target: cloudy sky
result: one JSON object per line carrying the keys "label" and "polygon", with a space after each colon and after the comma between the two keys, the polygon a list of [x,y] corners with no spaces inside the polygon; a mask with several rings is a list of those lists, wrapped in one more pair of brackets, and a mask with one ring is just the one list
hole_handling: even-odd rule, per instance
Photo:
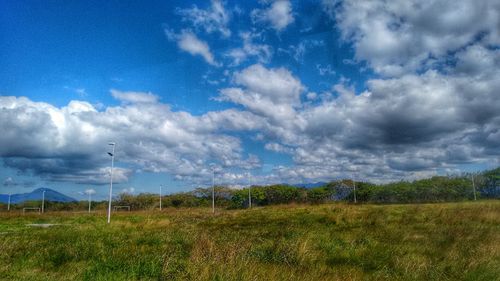
{"label": "cloudy sky", "polygon": [[217,170],[215,182],[237,186],[252,184],[317,182],[349,177],[380,182],[488,169],[498,165],[500,150],[500,4],[497,0],[319,1],[155,1],[16,1],[0,1],[0,165],[1,193],[26,192],[41,186],[53,188],[76,198],[85,198],[78,193],[93,188],[104,199],[109,179],[108,141],[116,141],[115,192],[157,192],[161,183],[169,193],[211,184],[211,165]]}

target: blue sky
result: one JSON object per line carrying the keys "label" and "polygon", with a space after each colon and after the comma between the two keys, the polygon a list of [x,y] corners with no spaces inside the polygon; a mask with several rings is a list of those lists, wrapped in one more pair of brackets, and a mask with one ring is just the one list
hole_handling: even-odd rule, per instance
{"label": "blue sky", "polygon": [[2,164],[0,174],[5,192],[24,192],[40,186],[50,187],[78,198],[83,190],[92,189],[103,199],[107,189],[109,159],[106,155],[107,141],[117,141],[117,163],[116,192],[155,192],[162,183],[168,192],[184,191],[210,183],[210,165],[215,165],[218,183],[235,186],[285,182],[291,183],[324,181],[352,176],[377,182],[415,178],[495,167],[498,159],[499,99],[499,5],[491,0],[477,5],[472,1],[412,1],[390,4],[379,1],[215,1],[3,1],[0,5],[0,109],[3,134],[0,138]]}

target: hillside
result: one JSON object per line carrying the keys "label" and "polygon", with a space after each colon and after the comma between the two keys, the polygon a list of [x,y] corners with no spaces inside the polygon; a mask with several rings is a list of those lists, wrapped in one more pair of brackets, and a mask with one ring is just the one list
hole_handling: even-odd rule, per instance
{"label": "hillside", "polygon": [[[64,202],[70,202],[77,201],[76,199],[72,198],[54,190],[47,188],[38,188],[29,193],[13,194],[11,196],[11,203],[14,204],[22,203],[28,201],[37,201],[42,200],[42,195],[44,189],[45,191],[45,201]],[[8,194],[0,194],[0,203],[8,203]]]}

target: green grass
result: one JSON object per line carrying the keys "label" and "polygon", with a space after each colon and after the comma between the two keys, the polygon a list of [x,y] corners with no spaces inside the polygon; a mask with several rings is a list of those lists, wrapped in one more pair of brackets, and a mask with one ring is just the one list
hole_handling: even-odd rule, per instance
{"label": "green grass", "polygon": [[[330,204],[313,206],[293,205],[258,208],[250,210],[220,211],[213,216],[208,209],[169,209],[162,212],[151,212],[114,213],[111,225],[105,224],[105,214],[47,213],[43,215],[32,214],[27,215],[0,213],[0,279],[5,280],[489,280],[500,280],[500,200],[461,203],[410,205],[362,205]],[[54,223],[59,225],[48,228],[27,227],[31,223]]]}

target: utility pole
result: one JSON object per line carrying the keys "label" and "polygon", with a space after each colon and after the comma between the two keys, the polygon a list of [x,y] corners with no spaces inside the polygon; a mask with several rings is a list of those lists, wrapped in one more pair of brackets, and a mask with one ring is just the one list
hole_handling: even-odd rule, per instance
{"label": "utility pole", "polygon": [[91,192],[89,189],[88,193],[89,197],[89,200],[88,213],[92,212],[91,211]]}
{"label": "utility pole", "polygon": [[159,204],[160,212],[162,209],[162,187],[160,184],[160,191],[159,200],[160,198]]}
{"label": "utility pole", "polygon": [[474,175],[471,175],[471,178],[473,190],[474,200],[476,201],[477,199],[476,195],[476,191],[474,179]]}
{"label": "utility pole", "polygon": [[251,193],[251,186],[249,186],[248,191],[249,208],[253,207],[252,206]]}
{"label": "utility pole", "polygon": [[216,168],[212,167],[212,211],[215,215],[215,169]]}
{"label": "utility pole", "polygon": [[109,145],[113,146],[111,154],[109,151],[108,153],[111,157],[111,163],[110,180],[109,199],[108,208],[107,221],[108,225],[110,222],[111,214],[112,196],[112,192],[113,174],[114,160],[115,148],[115,144],[114,142],[110,142]]}
{"label": "utility pole", "polygon": [[356,184],[353,176],[353,181],[354,195],[354,203],[357,203],[356,192]]}
{"label": "utility pole", "polygon": [[42,208],[41,212],[44,213],[44,208],[45,194],[46,190],[43,190],[42,195]]}

